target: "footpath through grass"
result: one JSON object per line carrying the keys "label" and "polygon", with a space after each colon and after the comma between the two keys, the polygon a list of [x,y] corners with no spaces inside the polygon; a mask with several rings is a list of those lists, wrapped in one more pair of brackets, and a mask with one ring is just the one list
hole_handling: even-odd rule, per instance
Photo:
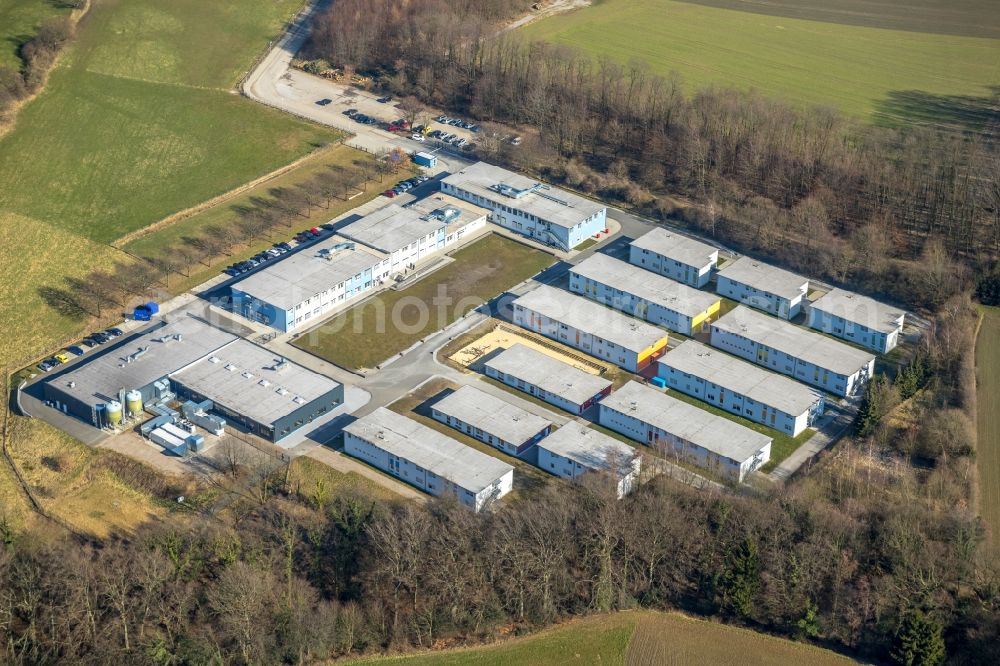
{"label": "footpath through grass", "polygon": [[983,317],[976,344],[977,406],[977,421],[978,441],[976,458],[979,475],[979,511],[988,528],[990,546],[1000,553],[1000,308],[981,306],[980,311]]}
{"label": "footpath through grass", "polygon": [[425,336],[450,324],[475,308],[554,263],[555,259],[549,254],[496,234],[491,234],[451,254],[454,261],[403,290],[387,290],[348,310],[306,333],[292,343],[296,346],[344,368],[372,368],[410,346]]}
{"label": "footpath through grass", "polygon": [[[907,111],[922,119],[950,107],[907,109],[901,96],[910,99],[914,91],[933,96],[954,97],[952,108],[962,106],[961,96],[989,98],[997,79],[996,63],[1000,60],[1000,40],[840,24],[738,11],[741,3],[729,2],[733,10],[670,0],[602,0],[589,7],[536,21],[523,28],[526,37],[575,46],[597,57],[606,56],[626,66],[632,60],[644,61],[654,73],[678,72],[687,87],[721,84],[755,90],[802,104],[832,106],[844,112],[870,119],[890,114],[888,121],[907,120]],[[796,16],[828,16],[830,1],[796,2]],[[995,3],[984,3],[961,22],[974,26],[996,16]],[[872,16],[873,25],[905,25],[880,21],[878,15]],[[864,11],[882,11],[869,6]]]}

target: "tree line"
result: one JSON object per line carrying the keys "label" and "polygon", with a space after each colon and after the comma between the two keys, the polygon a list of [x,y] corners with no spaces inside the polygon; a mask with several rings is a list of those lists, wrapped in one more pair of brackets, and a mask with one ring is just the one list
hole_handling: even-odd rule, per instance
{"label": "tree line", "polygon": [[[528,128],[522,147],[476,138],[481,155],[654,215],[679,219],[722,241],[844,284],[852,283],[910,306],[934,308],[968,285],[967,270],[977,271],[1000,250],[1000,169],[995,122],[978,132],[961,133],[929,127],[886,128],[863,125],[825,108],[802,110],[759,95],[714,86],[689,93],[677,76],[656,76],[643,63],[623,66],[608,59],[596,59],[567,46],[527,42],[514,32],[497,32],[497,24],[525,9],[523,2],[449,3],[442,0],[416,0],[403,4],[382,0],[342,0],[316,20],[305,54],[378,76],[390,90],[463,115]],[[679,212],[667,195],[699,204]]]}
{"label": "tree line", "polygon": [[[676,609],[834,648],[865,658],[897,664],[996,663],[1000,658],[1000,565],[980,549],[984,529],[971,507],[974,436],[918,417],[911,424],[884,420],[865,437],[844,441],[787,486],[735,494],[694,488],[659,476],[619,502],[607,484],[554,482],[479,515],[446,500],[423,505],[383,500],[316,480],[301,482],[280,468],[268,480],[235,457],[219,472],[232,480],[246,474],[254,491],[236,495],[221,513],[197,509],[219,504],[192,494],[170,519],[121,538],[86,543],[51,535],[5,533],[0,552],[0,660],[11,663],[249,664],[312,663],[338,657],[475,642],[530,631],[572,616],[629,608]],[[966,298],[948,302],[927,344],[926,380],[915,395],[938,411],[968,414],[973,308]],[[129,479],[176,507],[175,490],[132,470]],[[915,455],[906,444],[916,438],[938,443]]]}
{"label": "tree line", "polygon": [[[68,16],[60,16],[47,19],[38,28],[36,34],[21,43],[17,50],[21,65],[19,69],[6,65],[0,65],[0,120],[4,120],[10,108],[18,102],[37,92],[42,85],[57,56],[73,36],[75,28],[73,20]],[[83,7],[87,0],[68,0],[60,5],[76,9]]]}

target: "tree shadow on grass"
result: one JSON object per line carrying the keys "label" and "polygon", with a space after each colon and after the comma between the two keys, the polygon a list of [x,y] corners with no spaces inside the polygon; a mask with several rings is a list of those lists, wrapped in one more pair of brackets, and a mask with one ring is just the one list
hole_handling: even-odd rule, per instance
{"label": "tree shadow on grass", "polygon": [[891,91],[885,99],[878,102],[874,118],[877,125],[895,127],[906,124],[934,127],[995,138],[1000,134],[1000,84],[989,86],[990,94],[984,96],[962,95],[939,95],[917,90]]}

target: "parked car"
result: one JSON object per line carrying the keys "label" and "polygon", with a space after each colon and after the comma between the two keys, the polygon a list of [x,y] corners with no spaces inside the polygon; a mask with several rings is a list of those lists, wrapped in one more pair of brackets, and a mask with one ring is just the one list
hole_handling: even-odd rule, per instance
{"label": "parked car", "polygon": [[104,332],[98,332],[91,335],[92,339],[98,344],[103,344],[110,340],[112,336]]}
{"label": "parked car", "polygon": [[241,271],[234,267],[228,267],[222,271],[226,275],[233,277],[239,275]]}
{"label": "parked car", "polygon": [[270,257],[275,258],[281,255],[282,253],[278,250],[274,248],[269,248],[266,252]]}
{"label": "parked car", "polygon": [[58,366],[60,364],[54,359],[46,359],[39,363],[37,367],[44,372],[49,372],[53,368]]}
{"label": "parked car", "polygon": [[435,119],[439,122],[443,123],[448,122],[446,121],[450,119],[446,116],[444,115],[440,115]]}
{"label": "parked car", "polygon": [[72,357],[68,354],[63,352],[59,352],[52,357],[61,364],[67,363]]}
{"label": "parked car", "polygon": [[425,138],[423,134],[419,133],[415,133],[411,135],[411,139],[418,142],[424,142]]}
{"label": "parked car", "polygon": [[96,340],[89,336],[81,340],[81,344],[87,348],[90,349],[97,346],[99,344]]}
{"label": "parked car", "polygon": [[81,356],[85,354],[86,350],[81,347],[77,345],[71,345],[66,347],[65,349],[76,356]]}
{"label": "parked car", "polygon": [[391,101],[392,97],[388,95],[387,95],[377,99],[376,101],[380,103],[387,103]]}
{"label": "parked car", "polygon": [[343,114],[349,117],[352,117],[358,113],[358,109],[354,108],[350,108],[344,111],[343,110]]}
{"label": "parked car", "polygon": [[483,130],[482,129],[479,125],[474,124],[473,126],[468,129],[474,133],[479,133]]}
{"label": "parked car", "polygon": [[124,333],[120,328],[115,327],[104,330],[104,332],[111,336],[113,338],[121,337]]}
{"label": "parked car", "polygon": [[292,246],[287,242],[286,242],[275,243],[275,247],[285,250],[286,252],[291,250]]}
{"label": "parked car", "polygon": [[317,100],[314,104],[321,106],[321,107],[326,106],[332,103],[332,99],[326,98],[322,98],[324,99]]}
{"label": "parked car", "polygon": [[428,181],[430,180],[430,176],[424,174],[420,174],[416,178],[419,183],[423,183]]}
{"label": "parked car", "polygon": [[389,198],[393,198],[398,195],[397,194],[396,192],[390,189],[383,192],[383,196],[385,196]]}

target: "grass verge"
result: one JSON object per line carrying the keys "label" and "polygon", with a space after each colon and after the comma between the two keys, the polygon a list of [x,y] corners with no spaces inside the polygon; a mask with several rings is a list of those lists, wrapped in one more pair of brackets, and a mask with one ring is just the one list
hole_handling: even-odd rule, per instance
{"label": "grass verge", "polygon": [[993,549],[1000,551],[1000,308],[980,306],[982,319],[976,343],[977,405],[977,450],[976,459],[979,475],[979,512],[988,528],[988,540]]}
{"label": "grass verge", "polygon": [[296,339],[293,344],[297,347],[345,368],[372,368],[415,343],[427,335],[448,325],[475,308],[554,263],[553,256],[496,234],[491,234],[451,254],[453,262],[402,291],[387,290],[340,314]]}

